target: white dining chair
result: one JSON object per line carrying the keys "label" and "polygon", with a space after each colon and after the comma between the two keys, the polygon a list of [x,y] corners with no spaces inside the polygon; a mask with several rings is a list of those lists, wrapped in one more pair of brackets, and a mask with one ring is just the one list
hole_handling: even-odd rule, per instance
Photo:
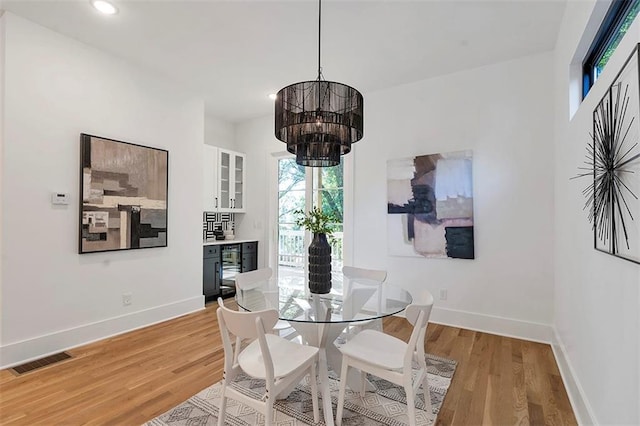
{"label": "white dining chair", "polygon": [[[218,426],[225,425],[227,399],[232,398],[264,414],[266,426],[273,425],[274,413],[274,401],[277,395],[299,382],[309,374],[312,394],[313,414],[315,423],[319,422],[318,390],[316,375],[319,349],[315,347],[294,343],[279,336],[265,333],[265,330],[270,330],[278,320],[278,312],[274,309],[250,312],[237,311],[231,310],[224,306],[223,300],[219,297],[217,314],[224,350],[224,368]],[[255,399],[235,389],[231,384],[241,371],[254,378],[265,380],[265,393],[259,399]],[[236,336],[235,351],[232,344],[230,333]],[[246,339],[251,342],[243,348]]]}
{"label": "white dining chair", "polygon": [[[407,404],[407,411],[410,426],[416,426],[415,399],[421,385],[424,396],[424,404],[428,417],[432,418],[432,408],[427,377],[427,369],[424,350],[426,329],[433,304],[433,296],[427,292],[422,295],[419,304],[412,303],[406,309],[406,318],[414,327],[408,343],[379,331],[373,330],[365,330],[359,333],[339,348],[343,355],[336,419],[336,425],[341,426],[346,388],[346,379],[350,366],[361,370],[361,396],[364,397],[365,372],[366,372],[404,387]],[[418,369],[412,376],[412,362],[417,363]]]}
{"label": "white dining chair", "polygon": [[[236,291],[239,292],[247,291],[262,286],[272,278],[273,272],[270,267],[263,268],[247,272],[236,274],[235,279]],[[267,306],[276,310],[279,308],[278,293],[277,289],[273,290],[265,290],[261,291],[265,298]],[[291,325],[286,321],[279,319],[273,328],[273,332],[278,335],[283,330],[291,329]]]}
{"label": "white dining chair", "polygon": [[[373,292],[377,290],[377,303],[375,309],[380,313],[382,309],[383,291],[383,286],[387,277],[387,272],[383,270],[368,269],[350,266],[344,266],[342,270],[343,274],[347,281],[344,287],[345,300],[352,305],[346,306],[347,312],[352,311],[354,318],[357,318],[357,313],[368,300],[371,296]],[[377,320],[355,321],[349,324],[348,333],[352,334],[366,328],[373,328],[382,331],[382,319]],[[366,300],[358,300],[364,297]]]}

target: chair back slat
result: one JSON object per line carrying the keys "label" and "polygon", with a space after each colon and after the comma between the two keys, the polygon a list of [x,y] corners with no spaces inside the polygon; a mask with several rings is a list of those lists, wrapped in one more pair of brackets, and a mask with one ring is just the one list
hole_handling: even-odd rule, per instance
{"label": "chair back slat", "polygon": [[420,357],[424,357],[424,350],[426,330],[433,305],[433,297],[427,290],[418,297],[420,304],[414,303],[410,304],[406,309],[406,318],[414,327],[408,344],[404,359],[405,364],[410,366],[415,352]]}
{"label": "chair back slat", "polygon": [[264,317],[258,316],[255,317],[254,326],[257,333],[257,337],[261,351],[262,356],[264,361],[266,378],[265,376],[266,386],[266,390],[268,393],[272,391],[271,387],[274,382],[274,370],[273,361],[265,335],[265,327],[263,321]]}
{"label": "chair back slat", "polygon": [[[379,314],[382,311],[383,289],[383,284],[386,280],[387,276],[387,271],[383,270],[368,269],[350,266],[343,266],[343,274],[348,280],[344,285],[345,294],[350,295],[356,287],[362,286],[369,287],[375,287],[377,290],[377,310]],[[361,306],[352,313],[357,313]]]}
{"label": "chair back slat", "polygon": [[360,280],[364,283],[371,280],[373,285],[384,282],[387,277],[387,272],[383,270],[378,270],[361,268],[350,266],[343,266],[343,275],[350,280]]}
{"label": "chair back slat", "polygon": [[242,290],[249,290],[257,287],[261,285],[272,277],[273,273],[272,269],[268,267],[247,272],[239,273],[235,275],[235,284],[237,289]]}
{"label": "chair back slat", "polygon": [[[233,366],[237,361],[237,351],[234,351],[230,336],[224,321],[223,312],[222,314],[224,305],[222,298],[218,298],[218,303],[219,307],[216,311],[220,332],[222,339],[225,357],[224,358],[224,370],[225,374],[233,370]],[[236,337],[236,349],[241,345],[241,341],[240,337]]]}
{"label": "chair back slat", "polygon": [[256,318],[260,318],[265,329],[272,329],[278,320],[278,311],[271,309],[249,312],[231,310],[222,304],[218,309],[223,320],[223,324],[226,329],[234,335],[243,339],[254,339],[258,337],[258,333],[256,327]]}
{"label": "chair back slat", "polygon": [[432,294],[426,290],[422,290],[419,294],[415,296],[412,304],[407,307],[405,312],[407,320],[415,327],[415,322],[417,319],[419,312],[423,310],[425,311],[427,320],[428,321],[434,301]]}

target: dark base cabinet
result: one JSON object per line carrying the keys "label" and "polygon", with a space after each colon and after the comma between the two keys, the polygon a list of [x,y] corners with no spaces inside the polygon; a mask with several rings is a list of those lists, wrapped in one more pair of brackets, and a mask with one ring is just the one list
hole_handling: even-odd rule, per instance
{"label": "dark base cabinet", "polygon": [[212,300],[218,297],[230,297],[235,295],[235,275],[239,272],[247,272],[257,269],[257,241],[245,243],[232,243],[216,245],[204,246],[203,251],[203,293],[207,301]]}
{"label": "dark base cabinet", "polygon": [[244,272],[252,271],[257,269],[257,242],[252,242],[248,243],[242,243],[242,252],[241,271]]}
{"label": "dark base cabinet", "polygon": [[221,260],[220,251],[220,246],[204,246],[203,251],[203,294],[207,297],[215,297],[219,295],[220,291],[220,283],[221,279],[220,270],[220,264]]}

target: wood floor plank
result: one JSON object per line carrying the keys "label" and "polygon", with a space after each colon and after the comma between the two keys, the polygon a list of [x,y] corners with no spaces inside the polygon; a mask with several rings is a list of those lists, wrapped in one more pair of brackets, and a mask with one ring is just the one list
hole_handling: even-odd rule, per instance
{"label": "wood floor plank", "polygon": [[489,385],[489,376],[491,365],[491,361],[494,354],[493,342],[497,341],[497,336],[493,336],[488,334],[478,334],[476,339],[482,348],[478,356],[478,363],[475,374],[475,380],[472,389],[473,393],[469,411],[470,409],[469,417],[473,419],[483,420],[487,402],[487,394],[490,390]]}
{"label": "wood floor plank", "polygon": [[[513,373],[511,339],[502,339],[499,353],[500,361],[500,365],[498,387],[498,393],[496,406],[498,409],[496,416],[498,425],[512,425],[516,423],[514,395],[514,377]],[[513,407],[510,411],[501,407]]]}
{"label": "wood floor plank", "polygon": [[[215,311],[217,304],[211,303],[202,311],[66,351],[73,358],[18,376],[7,370],[0,371],[0,425],[139,425],[161,414],[221,379],[224,357]],[[437,425],[577,424],[556,364],[550,346],[437,324],[429,324],[426,340],[426,351],[435,355],[452,358],[459,363],[438,418]],[[402,317],[391,317],[384,320],[384,331],[406,341],[411,333],[411,327]]]}
{"label": "wood floor plank", "polygon": [[521,348],[520,342],[516,342],[516,344],[512,346],[512,362],[513,384],[513,410],[516,420],[515,424],[520,425],[529,424],[529,417],[527,393],[525,378],[524,367],[521,361],[523,356],[519,352]]}

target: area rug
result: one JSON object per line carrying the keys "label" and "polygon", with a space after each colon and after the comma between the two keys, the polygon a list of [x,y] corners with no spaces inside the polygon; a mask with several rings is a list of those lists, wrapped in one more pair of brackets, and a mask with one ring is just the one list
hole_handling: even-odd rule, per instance
{"label": "area rug", "polygon": [[[368,374],[368,378],[376,388],[375,392],[367,392],[364,398],[357,392],[352,392],[347,388],[342,424],[346,426],[372,426],[383,425],[400,426],[408,424],[406,398],[404,388]],[[205,389],[176,407],[148,422],[145,426],[195,426],[216,425],[220,401],[221,383],[219,382]],[[426,358],[428,367],[429,383],[433,413],[428,416],[424,410],[424,400],[421,393],[416,400],[416,409],[417,424],[427,426],[434,423],[450,384],[457,364],[456,361],[428,354]],[[323,421],[315,424],[313,417],[310,386],[305,382],[297,386],[286,399],[276,401],[275,408],[274,424],[279,426],[312,425],[324,425]],[[251,408],[230,398],[227,403],[226,423],[237,426],[256,425],[264,425],[264,416]],[[264,391],[264,381],[253,379],[247,376],[241,376],[232,384],[236,389],[258,399]],[[330,384],[333,412],[335,416],[339,386],[338,377],[331,371],[330,376]],[[319,403],[322,408],[321,398]]]}

